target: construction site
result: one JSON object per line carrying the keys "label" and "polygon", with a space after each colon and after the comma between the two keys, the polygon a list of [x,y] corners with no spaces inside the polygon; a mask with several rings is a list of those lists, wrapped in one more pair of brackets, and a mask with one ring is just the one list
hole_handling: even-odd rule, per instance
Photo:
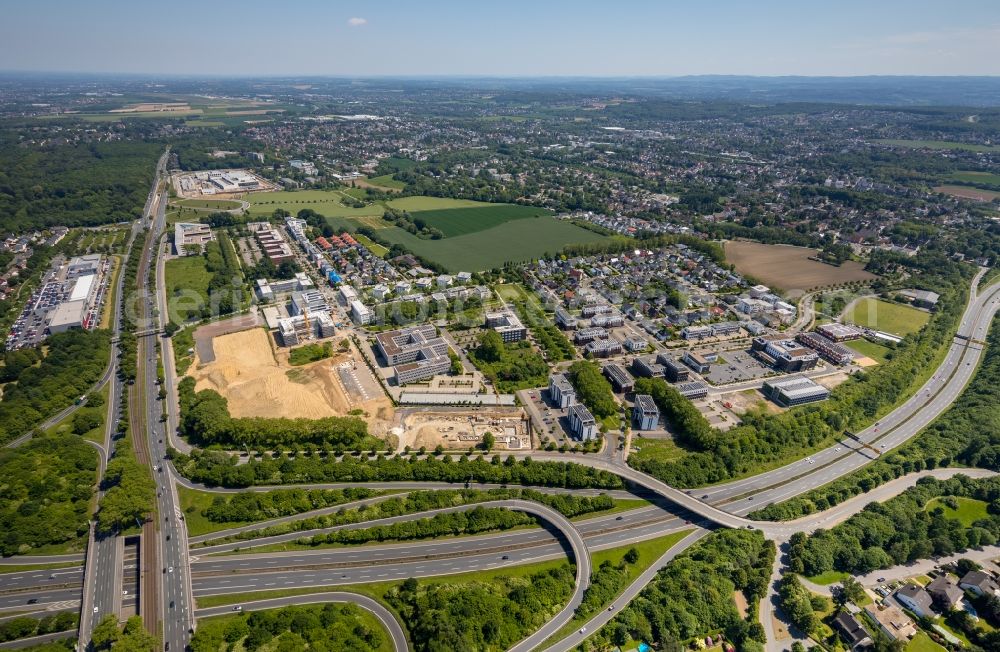
{"label": "construction site", "polygon": [[400,439],[400,446],[409,446],[413,449],[425,448],[433,449],[440,445],[446,449],[467,451],[471,447],[481,446],[483,436],[488,432],[492,433],[494,440],[493,450],[500,451],[528,450],[531,446],[530,422],[522,408],[495,408],[497,409],[460,410],[439,409],[432,411],[406,411],[401,418],[402,428],[396,431]]}
{"label": "construction site", "polygon": [[213,389],[227,399],[230,414],[235,417],[300,418],[314,419],[331,416],[343,416],[354,412],[366,420],[373,435],[384,436],[390,433],[394,413],[392,405],[354,347],[350,345],[345,352],[335,346],[333,357],[298,366],[289,364],[289,349],[277,346],[268,330],[261,328],[222,334],[211,339],[212,360],[203,362],[201,356],[202,346],[197,347],[196,360],[187,373],[196,380],[196,390]]}
{"label": "construction site", "polygon": [[246,169],[226,169],[179,173],[172,175],[171,180],[174,191],[178,197],[188,199],[196,199],[208,197],[223,199],[233,199],[250,192],[266,192],[276,190],[277,186],[272,182]]}

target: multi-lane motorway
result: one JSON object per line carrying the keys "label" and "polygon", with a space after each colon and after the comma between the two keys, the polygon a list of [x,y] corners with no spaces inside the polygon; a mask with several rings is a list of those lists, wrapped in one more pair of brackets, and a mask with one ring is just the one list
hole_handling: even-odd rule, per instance
{"label": "multi-lane motorway", "polygon": [[[572,523],[551,509],[527,501],[504,501],[485,504],[523,510],[541,517],[548,527],[455,539],[372,546],[246,554],[247,548],[291,541],[311,533],[303,532],[236,543],[211,544],[216,539],[264,526],[260,524],[189,539],[177,495],[177,484],[205,489],[179,477],[165,458],[177,424],[176,405],[170,404],[164,424],[157,374],[158,334],[168,317],[163,281],[165,211],[168,199],[161,180],[165,171],[166,153],[160,162],[143,219],[136,223],[131,242],[141,248],[136,300],[138,337],[138,377],[130,392],[108,368],[112,385],[102,463],[114,452],[112,433],[127,395],[138,458],[149,465],[157,486],[157,517],[143,529],[140,563],[140,608],[151,631],[161,631],[164,644],[174,651],[186,648],[197,617],[230,611],[229,607],[195,612],[194,597],[305,587],[322,587],[491,569],[570,555],[574,559],[577,573],[574,596],[558,616],[513,648],[517,651],[534,649],[570,621],[590,578],[590,552],[682,531],[691,532],[628,587],[610,610],[595,615],[587,625],[548,650],[569,650],[613,617],[651,579],[657,569],[707,533],[706,527],[753,527],[780,541],[794,532],[827,527],[861,508],[868,498],[886,498],[906,486],[903,480],[829,511],[787,523],[754,522],[745,515],[765,505],[798,495],[852,472],[910,439],[952,404],[975,372],[990,325],[1000,305],[1000,284],[977,292],[977,275],[956,337],[934,375],[909,399],[867,429],[809,457],[759,475],[699,490],[681,491],[628,467],[622,455],[533,454],[533,458],[569,461],[614,472],[655,498],[654,504],[616,514],[584,518]],[[23,609],[27,600],[53,610],[81,607],[80,642],[86,643],[95,624],[105,613],[121,614],[124,561],[120,536],[92,540],[84,567],[5,574],[0,610]],[[405,636],[398,622],[380,606],[350,592],[266,601],[246,605],[247,610],[315,600],[351,600],[382,618],[397,649],[405,649]],[[443,483],[372,483],[372,488],[403,490],[454,487]],[[426,517],[429,512],[346,526],[361,527]],[[176,384],[171,363],[166,365],[166,388],[172,397]],[[242,547],[244,554],[216,555]],[[274,525],[305,516],[274,519]],[[368,503],[384,500],[385,496],[357,502]],[[152,269],[155,291],[148,286]]]}

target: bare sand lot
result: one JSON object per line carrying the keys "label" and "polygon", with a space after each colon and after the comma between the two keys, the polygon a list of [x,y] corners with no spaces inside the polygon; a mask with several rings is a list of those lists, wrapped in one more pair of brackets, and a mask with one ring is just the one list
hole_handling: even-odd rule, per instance
{"label": "bare sand lot", "polygon": [[846,261],[839,267],[808,259],[817,253],[814,249],[784,245],[771,245],[745,241],[727,241],[724,246],[727,261],[733,264],[739,273],[749,275],[769,286],[785,291],[791,296],[798,296],[812,289],[855,281],[867,281],[875,279],[875,275],[864,270],[862,264],[855,261]]}
{"label": "bare sand lot", "polygon": [[310,364],[294,367],[288,364],[288,349],[275,347],[268,332],[260,327],[222,335],[212,339],[213,361],[192,366],[190,374],[196,379],[196,390],[211,389],[217,391],[227,399],[230,413],[233,417],[311,418],[346,415],[350,410],[359,409],[366,413],[374,435],[386,432],[393,416],[390,402],[383,394],[355,397],[346,391],[337,371],[339,366],[359,361],[358,367],[368,371],[354,350]]}

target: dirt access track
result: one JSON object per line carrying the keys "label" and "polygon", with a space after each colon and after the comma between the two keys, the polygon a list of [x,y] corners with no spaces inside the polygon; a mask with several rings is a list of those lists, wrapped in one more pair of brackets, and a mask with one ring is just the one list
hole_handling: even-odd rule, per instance
{"label": "dirt access track", "polygon": [[353,346],[349,352],[336,354],[331,358],[300,366],[288,365],[288,349],[276,347],[268,331],[262,328],[251,329],[220,335],[212,339],[213,360],[202,364],[199,359],[188,373],[196,379],[196,390],[213,389],[227,399],[230,414],[235,417],[302,418],[314,419],[331,416],[343,416],[356,409],[364,410],[371,433],[377,436],[388,433],[394,410],[388,398],[381,392],[368,398],[351,396],[345,389],[336,370],[340,364],[358,362],[358,368],[367,369]]}

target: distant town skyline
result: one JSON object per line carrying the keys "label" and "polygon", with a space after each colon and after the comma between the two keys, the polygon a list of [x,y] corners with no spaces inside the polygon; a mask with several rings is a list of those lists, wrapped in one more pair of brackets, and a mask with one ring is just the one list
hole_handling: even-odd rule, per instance
{"label": "distant town skyline", "polygon": [[777,0],[688,3],[645,0],[617,3],[581,1],[484,3],[437,0],[415,3],[388,0],[375,4],[312,0],[294,0],[281,4],[256,0],[204,2],[177,0],[165,5],[128,1],[10,0],[4,4],[4,20],[0,28],[0,70],[239,76],[294,75],[418,76],[461,75],[504,76],[671,76],[713,74],[752,75],[1000,75],[1000,3],[988,0],[955,0],[945,3],[923,0],[847,1],[833,5]]}

